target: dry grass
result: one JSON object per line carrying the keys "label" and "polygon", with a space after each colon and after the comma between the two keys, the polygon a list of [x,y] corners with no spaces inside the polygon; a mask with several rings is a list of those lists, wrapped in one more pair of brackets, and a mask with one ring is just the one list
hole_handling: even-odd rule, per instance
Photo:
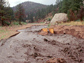
{"label": "dry grass", "polygon": [[81,22],[81,21],[76,22],[78,21],[70,21],[72,22],[62,23],[58,24],[61,25],[84,25],[84,21]]}
{"label": "dry grass", "polygon": [[43,25],[43,23],[37,24],[35,23],[33,24],[29,23],[31,24],[21,25],[17,25],[11,26],[7,26],[1,27],[0,25],[0,41],[2,39],[6,39],[15,34],[20,33],[18,32],[17,31],[17,30],[24,29],[28,27],[30,27],[34,25]]}

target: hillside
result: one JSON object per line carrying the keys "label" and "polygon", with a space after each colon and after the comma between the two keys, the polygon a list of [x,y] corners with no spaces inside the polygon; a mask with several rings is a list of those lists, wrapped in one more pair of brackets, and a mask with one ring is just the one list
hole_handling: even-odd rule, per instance
{"label": "hillside", "polygon": [[[46,5],[45,5],[38,3],[28,1],[26,2],[20,3],[23,5],[23,9],[24,8],[26,13],[35,12],[40,9],[45,8],[48,6]],[[12,8],[15,13],[16,10],[18,5]]]}

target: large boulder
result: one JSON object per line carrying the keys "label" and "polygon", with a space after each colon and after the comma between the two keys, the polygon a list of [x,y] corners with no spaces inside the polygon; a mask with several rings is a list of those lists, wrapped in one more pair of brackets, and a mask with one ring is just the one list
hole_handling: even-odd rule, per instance
{"label": "large boulder", "polygon": [[67,14],[63,13],[59,13],[55,14],[50,23],[51,25],[55,25],[56,23],[65,22],[68,20]]}

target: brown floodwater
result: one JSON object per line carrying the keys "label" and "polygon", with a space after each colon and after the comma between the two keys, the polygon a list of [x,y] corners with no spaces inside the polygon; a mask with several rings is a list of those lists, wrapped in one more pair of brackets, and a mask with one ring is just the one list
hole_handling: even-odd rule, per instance
{"label": "brown floodwater", "polygon": [[84,63],[84,39],[80,39],[72,36],[73,35],[63,34],[54,34],[56,35],[52,34],[54,35],[51,34],[44,36],[39,35],[38,33],[42,28],[46,28],[48,26],[33,26],[31,27],[26,29],[20,30],[17,31],[21,32],[15,36],[8,38],[10,39],[2,40],[0,42],[0,63],[46,63],[47,60],[51,58],[63,58],[65,59],[67,63]]}

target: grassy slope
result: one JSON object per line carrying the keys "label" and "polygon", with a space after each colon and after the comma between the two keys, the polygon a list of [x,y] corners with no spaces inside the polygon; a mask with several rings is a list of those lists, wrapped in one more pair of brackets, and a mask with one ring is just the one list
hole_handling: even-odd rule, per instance
{"label": "grassy slope", "polygon": [[84,25],[84,21],[80,22],[82,21],[70,21],[72,22],[61,23],[58,25]]}

